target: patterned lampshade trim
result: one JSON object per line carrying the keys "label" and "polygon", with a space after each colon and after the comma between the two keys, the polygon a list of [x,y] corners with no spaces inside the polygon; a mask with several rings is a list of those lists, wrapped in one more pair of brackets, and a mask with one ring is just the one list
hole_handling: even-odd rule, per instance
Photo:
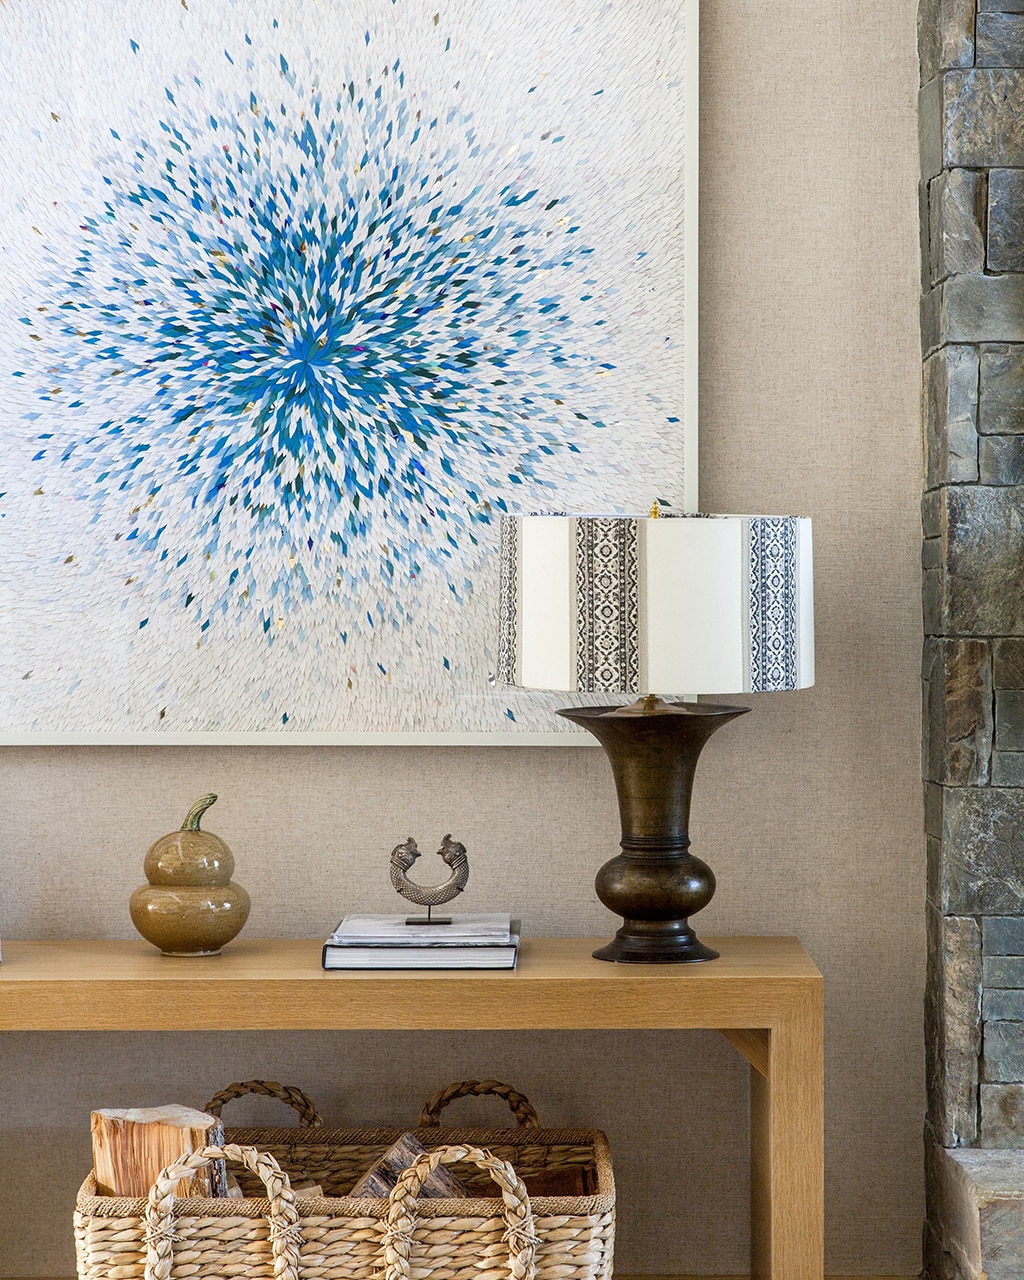
{"label": "patterned lampshade trim", "polygon": [[813,615],[810,520],[791,516],[718,516],[659,518],[624,516],[537,516],[507,516],[501,523],[500,617],[497,676],[504,684],[575,691],[638,694],[650,692],[722,693],[793,690],[813,684]]}

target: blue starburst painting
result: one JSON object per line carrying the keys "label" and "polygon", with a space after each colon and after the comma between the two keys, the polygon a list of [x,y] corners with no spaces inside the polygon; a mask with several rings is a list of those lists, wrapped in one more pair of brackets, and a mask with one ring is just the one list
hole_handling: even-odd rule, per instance
{"label": "blue starburst painting", "polygon": [[0,253],[0,413],[5,447],[0,467],[0,735],[33,737],[225,734],[452,735],[552,732],[559,697],[501,689],[494,680],[498,518],[507,510],[645,510],[654,496],[683,505],[688,492],[683,341],[685,99],[683,7],[671,0],[457,0],[102,0],[14,1],[0,8],[0,37],[10,54],[0,113]]}

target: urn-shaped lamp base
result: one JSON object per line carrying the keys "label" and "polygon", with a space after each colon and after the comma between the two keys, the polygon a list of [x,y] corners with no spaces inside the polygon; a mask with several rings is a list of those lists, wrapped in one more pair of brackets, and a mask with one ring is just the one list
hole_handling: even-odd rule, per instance
{"label": "urn-shaped lamp base", "polygon": [[628,707],[567,708],[558,712],[597,736],[608,756],[616,782],[622,830],[621,853],[601,867],[595,881],[599,901],[624,919],[613,941],[593,953],[599,959],[631,963],[684,963],[716,959],[719,953],[699,942],[688,919],[707,905],[715,892],[715,878],[709,866],[689,852],[688,820],[694,773],[701,749],[717,728],[750,709],[712,704],[670,703],[649,696]]}

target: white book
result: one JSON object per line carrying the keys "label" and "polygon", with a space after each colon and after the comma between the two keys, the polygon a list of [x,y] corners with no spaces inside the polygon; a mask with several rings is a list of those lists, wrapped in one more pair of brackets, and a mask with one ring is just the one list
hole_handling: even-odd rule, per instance
{"label": "white book", "polygon": [[421,947],[426,945],[437,947],[509,943],[512,931],[511,915],[498,913],[452,914],[450,925],[434,924],[407,924],[408,915],[345,915],[328,941],[329,945],[341,946],[352,945],[402,947]]}
{"label": "white book", "polygon": [[403,947],[324,944],[321,966],[326,970],[347,969],[513,969],[516,965],[518,946],[518,935],[505,944],[491,945]]}

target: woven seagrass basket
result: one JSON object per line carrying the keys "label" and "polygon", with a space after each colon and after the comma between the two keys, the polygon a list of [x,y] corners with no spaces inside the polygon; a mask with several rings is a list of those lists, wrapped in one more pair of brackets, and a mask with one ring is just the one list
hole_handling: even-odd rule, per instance
{"label": "woven seagrass basket", "polygon": [[[346,1191],[407,1129],[332,1130],[311,1123],[290,1129],[228,1130],[224,1148],[208,1148],[165,1169],[145,1201],[98,1196],[91,1175],[81,1187],[74,1216],[79,1280],[170,1280],[243,1275],[278,1280],[506,1280],[610,1280],[614,1229],[614,1183],[605,1135],[593,1130],[541,1129],[529,1101],[507,1086],[487,1080],[450,1086],[425,1104],[415,1134],[428,1150],[400,1179],[389,1199],[354,1199]],[[506,1098],[521,1123],[514,1129],[442,1129],[437,1120],[448,1100],[466,1093],[496,1093]],[[203,1161],[223,1156],[232,1161],[244,1199],[174,1199],[171,1189]],[[416,1198],[423,1180],[438,1163],[456,1164],[468,1196],[457,1200]],[[325,1196],[304,1198],[291,1191],[291,1180],[319,1183]]]}
{"label": "woven seagrass basket", "polygon": [[[434,1094],[422,1107],[414,1134],[426,1148],[466,1142],[481,1146],[513,1164],[531,1194],[581,1195],[597,1191],[590,1131],[569,1131],[540,1129],[536,1111],[525,1095],[497,1080],[469,1080],[452,1084]],[[301,1089],[271,1081],[255,1080],[230,1084],[201,1109],[220,1118],[224,1104],[247,1094],[258,1094],[283,1101],[297,1112],[299,1123],[296,1127],[225,1127],[224,1142],[253,1147],[273,1155],[295,1186],[318,1184],[328,1197],[345,1196],[365,1171],[408,1130],[385,1127],[358,1129],[333,1129],[324,1127],[313,1101]],[[457,1098],[471,1096],[493,1096],[505,1101],[520,1128],[440,1127],[441,1112]],[[489,1176],[467,1169],[458,1173],[468,1190],[478,1189],[485,1195],[491,1195]],[[262,1189],[257,1176],[240,1167],[234,1172],[245,1195],[262,1196]]]}

